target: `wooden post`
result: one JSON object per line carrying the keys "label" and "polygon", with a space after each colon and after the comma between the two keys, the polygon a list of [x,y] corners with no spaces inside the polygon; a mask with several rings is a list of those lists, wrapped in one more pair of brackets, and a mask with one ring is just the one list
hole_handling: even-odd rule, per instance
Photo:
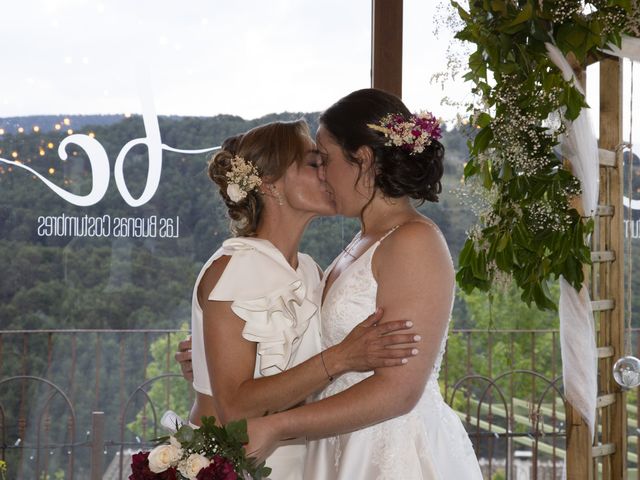
{"label": "wooden post", "polygon": [[[614,356],[600,360],[600,394],[614,394],[615,401],[602,411],[602,444],[611,443],[616,446],[607,465],[603,465],[603,478],[627,479],[626,457],[627,441],[626,395],[613,379],[612,370],[613,362],[624,354],[624,337],[625,333],[624,318],[624,255],[623,210],[622,200],[623,190],[623,164],[621,156],[617,156],[616,168],[610,168],[609,182],[610,200],[615,210],[610,224],[609,249],[616,252],[616,260],[611,263],[609,275],[609,297],[614,300],[614,309],[601,319],[599,336],[613,347]],[[601,60],[600,69],[600,147],[615,152],[622,141],[622,62],[619,58],[610,59]]]}
{"label": "wooden post", "polygon": [[104,421],[104,412],[98,412],[94,411],[92,414],[91,450],[91,471],[90,476],[91,480],[98,480],[102,479],[104,472]]}
{"label": "wooden post", "polygon": [[[592,236],[592,252],[612,254],[609,261],[599,260],[597,254],[591,269],[591,300],[598,302],[607,302],[598,307],[594,313],[598,351],[598,406],[596,422],[596,446],[592,446],[591,435],[584,421],[570,404],[567,408],[567,478],[571,480],[591,480],[597,477],[606,480],[627,479],[626,462],[626,396],[612,378],[612,363],[624,353],[624,251],[622,189],[623,166],[621,156],[614,154],[622,140],[622,72],[620,59],[605,59],[600,64],[600,167],[599,204],[604,210],[595,217],[595,230]],[[584,81],[585,74],[574,66],[578,78]]]}
{"label": "wooden post", "polygon": [[592,443],[589,429],[579,413],[567,402],[566,415],[567,434],[566,453],[566,480],[593,480],[593,465],[591,453],[591,447]]}
{"label": "wooden post", "polygon": [[371,63],[372,87],[383,90],[401,97],[402,93],[402,51],[403,29],[403,0],[372,0],[372,56]]}
{"label": "wooden post", "polygon": [[[567,402],[566,407],[566,426],[567,430],[566,451],[566,480],[594,480],[594,471],[591,451],[592,443],[592,439],[589,427],[580,414],[571,404]],[[569,56],[568,60],[572,66],[575,74],[584,91],[586,91],[586,70],[583,66],[579,65],[575,57]],[[571,204],[581,215],[585,215],[580,198],[576,197]],[[585,266],[583,270],[586,279],[590,279],[591,267]],[[592,300],[595,298],[593,289],[591,289],[590,296]],[[567,166],[569,170],[572,167]]]}

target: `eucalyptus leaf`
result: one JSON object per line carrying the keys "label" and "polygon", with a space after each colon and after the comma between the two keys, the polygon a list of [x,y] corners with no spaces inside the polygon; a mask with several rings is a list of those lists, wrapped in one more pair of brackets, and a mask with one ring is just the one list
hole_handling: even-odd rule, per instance
{"label": "eucalyptus leaf", "polygon": [[527,2],[520,11],[514,19],[507,25],[510,27],[526,22],[532,19],[533,13],[533,7],[531,3]]}

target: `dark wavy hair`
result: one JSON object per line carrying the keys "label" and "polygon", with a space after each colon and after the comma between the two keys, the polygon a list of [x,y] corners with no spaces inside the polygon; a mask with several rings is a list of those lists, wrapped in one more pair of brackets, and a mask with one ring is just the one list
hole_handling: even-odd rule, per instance
{"label": "dark wavy hair", "polygon": [[339,100],[322,114],[319,121],[325,127],[342,149],[349,161],[358,165],[360,169],[358,180],[363,173],[361,161],[354,154],[361,146],[368,146],[373,150],[374,160],[372,165],[375,188],[380,190],[386,197],[397,198],[406,196],[421,201],[437,202],[442,189],[441,180],[443,174],[444,146],[435,139],[420,153],[411,154],[399,147],[385,145],[387,140],[384,134],[370,128],[366,124],[376,124],[388,114],[400,114],[407,118],[412,114],[399,98],[389,93],[375,89],[364,89],[355,91]]}

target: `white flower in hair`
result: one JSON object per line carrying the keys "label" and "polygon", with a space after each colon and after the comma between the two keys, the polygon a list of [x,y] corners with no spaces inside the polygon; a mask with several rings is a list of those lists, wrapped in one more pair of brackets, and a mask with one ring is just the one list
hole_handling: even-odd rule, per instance
{"label": "white flower in hair", "polygon": [[247,192],[243,191],[240,186],[240,185],[233,183],[228,184],[226,192],[229,197],[231,201],[236,203],[242,200],[247,196]]}
{"label": "white flower in hair", "polygon": [[225,174],[228,179],[228,184],[226,192],[229,198],[232,202],[237,203],[246,198],[248,193],[262,184],[257,168],[251,162],[247,161],[242,157],[236,155],[231,160],[231,170]]}

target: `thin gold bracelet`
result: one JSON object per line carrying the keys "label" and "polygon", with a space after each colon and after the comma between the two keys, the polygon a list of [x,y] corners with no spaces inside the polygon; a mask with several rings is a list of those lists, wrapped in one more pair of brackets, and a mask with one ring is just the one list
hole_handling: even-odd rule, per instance
{"label": "thin gold bracelet", "polygon": [[321,361],[327,376],[329,380],[329,382],[333,382],[334,378],[332,375],[330,375],[326,366],[323,356],[323,351],[320,352]]}

